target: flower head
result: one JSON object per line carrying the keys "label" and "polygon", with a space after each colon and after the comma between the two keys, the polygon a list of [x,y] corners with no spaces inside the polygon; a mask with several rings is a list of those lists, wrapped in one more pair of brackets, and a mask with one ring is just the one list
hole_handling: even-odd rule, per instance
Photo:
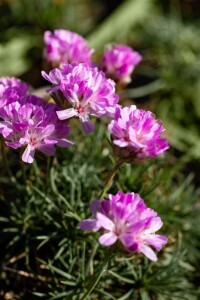
{"label": "flower head", "polygon": [[93,230],[94,232],[102,229],[102,234],[99,239],[100,245],[109,246],[113,244],[117,241],[121,243],[125,250],[129,252],[140,252],[147,256],[150,260],[157,261],[157,256],[150,246],[154,248],[158,251],[160,251],[163,245],[167,243],[167,238],[164,236],[155,234],[155,232],[161,228],[163,224],[155,211],[147,207],[138,194],[130,193],[125,194],[119,191],[116,195],[109,195],[109,201],[104,199],[94,201],[91,206],[91,210],[93,215],[92,218],[84,220],[79,223],[80,228],[85,231]]}
{"label": "flower head", "polygon": [[27,96],[28,90],[28,85],[20,80],[20,79],[13,77],[3,77],[1,78],[0,79],[0,107],[1,107],[12,102],[17,101],[26,96]]}
{"label": "flower head", "polygon": [[76,62],[82,62],[86,63],[91,64],[91,56],[93,52],[89,47],[85,39],[81,36],[76,33],[64,29],[60,29],[53,32],[46,31],[44,35],[44,42],[45,46],[44,51],[44,56],[46,60],[52,67],[56,67],[65,62],[71,63]]}
{"label": "flower head", "polygon": [[35,150],[38,150],[50,156],[55,154],[55,145],[62,147],[68,147],[73,143],[65,138],[69,133],[70,129],[67,123],[60,121],[57,116],[56,112],[59,108],[53,104],[47,104],[40,98],[33,96],[28,96],[23,103],[17,101],[0,108],[0,117],[3,121],[0,121],[0,132],[4,137],[6,145],[15,149],[23,147],[25,149],[22,155],[22,160],[28,163],[32,163],[34,159]]}
{"label": "flower head", "polygon": [[108,77],[110,77],[114,80],[121,85],[125,85],[129,83],[131,80],[131,74],[137,64],[139,64],[142,59],[142,56],[131,48],[125,45],[114,45],[112,46],[107,48],[105,51],[101,64],[101,69],[106,73]]}
{"label": "flower head", "polygon": [[161,138],[162,134],[165,130],[163,126],[161,121],[155,119],[155,116],[152,112],[139,109],[132,105],[132,106],[123,108],[119,107],[116,109],[115,118],[109,125],[108,129],[111,134],[113,144],[115,153],[123,159],[130,162],[136,159],[142,159],[159,155],[161,154],[169,148],[168,141],[166,138]]}
{"label": "flower head", "polygon": [[[52,70],[48,75],[43,70],[42,74],[44,78],[51,82],[54,86],[47,91],[54,92],[54,98],[57,99],[57,104],[62,103],[62,108],[68,108],[61,111],[57,112],[59,119],[62,120],[70,118],[75,116],[79,117],[84,133],[89,134],[94,130],[94,126],[88,117],[91,115],[99,117],[107,115],[109,116],[114,114],[119,98],[115,93],[115,83],[111,80],[106,78],[104,73],[95,68],[94,69],[84,64],[71,64],[73,65],[64,64],[62,70],[56,69]],[[61,92],[61,95],[58,93]]]}

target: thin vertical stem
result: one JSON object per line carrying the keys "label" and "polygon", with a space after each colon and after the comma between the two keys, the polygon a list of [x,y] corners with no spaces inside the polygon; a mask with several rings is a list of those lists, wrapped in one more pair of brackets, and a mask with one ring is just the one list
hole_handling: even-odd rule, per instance
{"label": "thin vertical stem", "polygon": [[83,300],[87,298],[91,293],[94,289],[98,283],[103,274],[106,270],[109,262],[114,255],[115,255],[116,245],[114,245],[109,248],[107,254],[106,252],[105,258],[102,263],[97,270],[97,272],[93,275],[86,292],[80,299],[81,300]]}
{"label": "thin vertical stem", "polygon": [[51,172],[53,165],[54,157],[48,157],[47,160],[46,175],[47,190],[48,192],[51,188]]}
{"label": "thin vertical stem", "polygon": [[21,160],[20,163],[22,174],[22,179],[24,184],[26,185],[26,169],[25,162]]}
{"label": "thin vertical stem", "polygon": [[103,198],[106,192],[109,188],[110,187],[115,176],[117,172],[124,162],[123,160],[118,160],[111,173],[105,184],[101,193],[99,197],[99,199]]}
{"label": "thin vertical stem", "polygon": [[13,177],[10,169],[9,166],[6,153],[5,148],[5,144],[3,139],[1,136],[1,148],[2,156],[5,167],[5,169],[7,173],[11,178]]}

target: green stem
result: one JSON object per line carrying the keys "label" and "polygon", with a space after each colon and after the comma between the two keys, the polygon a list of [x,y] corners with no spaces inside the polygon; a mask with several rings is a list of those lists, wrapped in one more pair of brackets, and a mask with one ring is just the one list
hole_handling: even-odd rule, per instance
{"label": "green stem", "polygon": [[25,161],[20,161],[20,163],[22,174],[22,179],[25,186],[26,184],[26,166],[24,162]]}
{"label": "green stem", "polygon": [[22,180],[25,186],[26,186],[26,167],[25,163],[22,159],[22,155],[23,155],[24,148],[21,148],[20,151],[20,155],[19,153],[20,157],[20,165],[22,177]]}
{"label": "green stem", "polygon": [[98,283],[103,274],[106,270],[109,262],[114,255],[115,255],[116,245],[114,245],[109,248],[107,253],[106,254],[105,258],[103,262],[99,267],[96,272],[93,276],[88,287],[86,293],[79,299],[82,300],[83,300],[87,298],[91,293],[94,289]]}
{"label": "green stem", "polygon": [[12,178],[12,174],[10,169],[9,166],[6,153],[5,148],[5,144],[3,138],[1,138],[1,148],[2,156],[5,167],[5,169],[9,176]]}
{"label": "green stem", "polygon": [[109,188],[110,187],[115,176],[117,172],[124,162],[124,161],[119,159],[113,169],[108,179],[105,184],[101,193],[99,197],[99,199],[102,199],[104,196],[106,192]]}
{"label": "green stem", "polygon": [[47,190],[50,190],[51,188],[51,172],[53,165],[54,157],[48,157],[47,160],[46,176],[47,188]]}

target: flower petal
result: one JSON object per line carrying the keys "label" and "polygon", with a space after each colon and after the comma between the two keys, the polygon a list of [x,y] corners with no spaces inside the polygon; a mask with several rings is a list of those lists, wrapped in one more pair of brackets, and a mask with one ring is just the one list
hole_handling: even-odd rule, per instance
{"label": "flower petal", "polygon": [[99,243],[105,246],[109,246],[115,243],[117,239],[117,237],[115,233],[113,232],[108,232],[110,233],[106,233],[99,237]]}
{"label": "flower petal", "polygon": [[138,249],[138,243],[134,241],[134,237],[133,234],[121,234],[119,237],[120,240],[126,249],[131,252],[139,250]]}
{"label": "flower petal", "polygon": [[64,139],[57,139],[57,144],[58,146],[66,148],[74,144],[75,143],[71,141],[63,138]]}
{"label": "flower petal", "polygon": [[56,112],[59,119],[62,120],[68,119],[72,117],[77,116],[77,113],[74,108],[69,108],[71,109],[61,110],[63,111],[58,111]]}
{"label": "flower petal", "polygon": [[167,237],[161,235],[151,234],[153,235],[149,235],[145,238],[145,242],[152,246],[158,251],[160,251],[162,247],[162,246],[166,244],[168,240]]}
{"label": "flower petal", "polygon": [[32,163],[34,159],[35,149],[30,149],[30,146],[28,145],[25,150],[22,156],[22,160],[27,163]]}
{"label": "flower petal", "polygon": [[93,217],[96,217],[96,213],[99,212],[103,211],[102,210],[101,203],[102,202],[98,200],[94,200],[90,205],[90,209],[92,213]]}
{"label": "flower petal", "polygon": [[48,145],[44,144],[42,144],[38,147],[37,148],[38,150],[45,154],[49,156],[53,156],[55,153],[55,148],[54,144],[46,144]]}
{"label": "flower petal", "polygon": [[17,149],[21,147],[22,146],[20,142],[5,142],[6,145],[14,149]]}
{"label": "flower petal", "polygon": [[145,245],[142,245],[141,247],[140,245],[139,252],[141,252],[151,260],[153,261],[157,261],[157,257],[154,251],[149,247]]}
{"label": "flower petal", "polygon": [[92,132],[94,131],[95,127],[91,120],[88,118],[86,120],[84,119],[83,121],[83,118],[80,118],[81,125],[84,133],[87,135],[88,135]]}
{"label": "flower petal", "polygon": [[96,231],[100,228],[99,227],[97,223],[97,220],[93,219],[88,219],[84,220],[80,222],[79,222],[78,226],[84,231]]}
{"label": "flower petal", "polygon": [[99,212],[98,211],[96,215],[98,222],[98,224],[103,228],[110,231],[113,231],[115,227],[115,224],[107,217],[101,213]]}

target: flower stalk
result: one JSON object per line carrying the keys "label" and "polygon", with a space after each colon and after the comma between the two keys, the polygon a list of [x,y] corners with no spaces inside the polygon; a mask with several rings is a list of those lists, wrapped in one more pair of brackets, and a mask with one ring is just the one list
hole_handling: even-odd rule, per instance
{"label": "flower stalk", "polygon": [[89,296],[96,286],[101,278],[103,274],[107,269],[108,264],[110,261],[114,256],[116,252],[116,244],[110,247],[109,248],[102,263],[99,267],[96,272],[93,276],[92,278],[89,282],[89,284],[86,293],[79,299],[82,300],[87,299],[88,295]]}
{"label": "flower stalk", "polygon": [[8,162],[6,153],[5,149],[5,145],[3,137],[1,137],[1,148],[2,158],[4,163],[5,169],[7,173],[11,178],[12,176],[12,174],[10,170]]}
{"label": "flower stalk", "polygon": [[102,199],[105,195],[105,194],[110,187],[116,174],[122,165],[123,165],[124,161],[120,159],[119,159],[115,165],[110,175],[105,184],[101,193],[99,197],[99,199]]}

